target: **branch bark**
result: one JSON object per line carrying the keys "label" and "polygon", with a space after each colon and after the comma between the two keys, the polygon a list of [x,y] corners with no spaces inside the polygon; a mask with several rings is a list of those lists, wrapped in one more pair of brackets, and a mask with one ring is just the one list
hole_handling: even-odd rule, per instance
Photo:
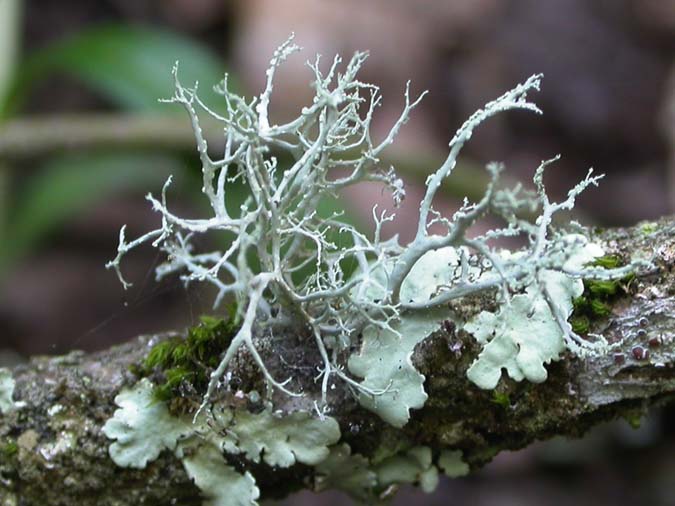
{"label": "branch bark", "polygon": [[[675,401],[675,216],[654,223],[602,232],[596,236],[608,253],[628,258],[635,255],[653,257],[658,270],[632,281],[630,293],[613,305],[611,317],[593,323],[592,331],[603,335],[615,346],[610,354],[583,359],[569,356],[548,366],[549,378],[544,384],[518,383],[503,377],[498,388],[500,402],[496,402],[494,391],[482,391],[466,380],[466,370],[480,351],[471,336],[446,324],[416,348],[413,361],[426,378],[425,389],[430,396],[423,409],[412,412],[412,419],[401,431],[386,425],[374,415],[360,408],[348,395],[338,397],[331,415],[338,419],[344,440],[354,452],[369,456],[385,441],[403,437],[434,449],[461,449],[472,470],[482,466],[500,451],[521,448],[536,440],[559,435],[578,437],[595,424],[620,416],[636,417],[651,406]],[[25,402],[25,407],[0,417],[0,504],[108,506],[128,504],[164,505],[168,504],[201,505],[198,489],[191,483],[179,461],[167,451],[141,471],[117,467],[108,455],[109,442],[100,429],[115,410],[113,399],[122,387],[138,381],[129,369],[144,358],[150,343],[164,336],[142,336],[126,344],[88,356],[78,351],[62,357],[39,357],[13,370],[16,386],[15,399]],[[294,490],[313,486],[312,468],[298,465],[288,470],[273,470],[262,464],[249,469],[256,478],[264,498],[283,496]],[[248,368],[243,360],[232,373],[246,384],[259,382],[257,368]],[[490,302],[464,301],[466,311],[473,311]],[[12,455],[3,450],[11,440],[18,450]],[[292,400],[280,397],[275,406],[282,409]],[[278,377],[284,377],[283,364],[279,366]]]}

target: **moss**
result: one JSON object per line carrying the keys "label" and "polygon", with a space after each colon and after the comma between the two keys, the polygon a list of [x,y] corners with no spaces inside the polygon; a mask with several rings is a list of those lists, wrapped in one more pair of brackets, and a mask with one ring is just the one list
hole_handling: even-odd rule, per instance
{"label": "moss", "polygon": [[152,348],[143,362],[143,366],[146,371],[151,371],[156,368],[164,369],[172,364],[172,357],[174,349],[182,342],[181,338],[176,337],[160,343],[152,347]]}
{"label": "moss", "polygon": [[[575,333],[583,335],[589,332],[593,322],[611,315],[611,306],[624,295],[628,293],[628,287],[635,274],[630,274],[622,278],[614,280],[605,280],[583,279],[584,291],[582,295],[573,300],[573,313],[569,320]],[[607,255],[596,259],[586,266],[599,267],[610,269],[621,267],[625,263],[616,255]]]}
{"label": "moss", "polygon": [[572,316],[569,321],[572,327],[573,332],[577,334],[587,334],[590,328],[590,321],[588,317],[584,315],[578,316]]}
{"label": "moss", "polygon": [[498,392],[497,390],[493,390],[493,395],[491,401],[494,405],[495,404],[499,405],[504,408],[508,408],[511,403],[509,394],[504,392]]}
{"label": "moss", "polygon": [[647,222],[649,223],[644,223],[640,228],[640,230],[643,234],[648,235],[652,234],[658,230],[658,224],[653,222]]}
{"label": "moss", "polygon": [[607,268],[605,269],[617,268],[623,265],[623,263],[619,257],[615,255],[606,255],[601,257],[596,258],[590,265],[593,266]]}
{"label": "moss", "polygon": [[590,300],[590,306],[591,310],[594,315],[599,317],[608,316],[611,312],[611,308],[608,303],[604,302],[598,298]]}
{"label": "moss", "polygon": [[18,452],[18,446],[16,442],[12,441],[8,441],[4,444],[0,445],[0,453],[5,459],[10,459],[15,456]]}
{"label": "moss", "polygon": [[179,387],[185,383],[190,382],[195,377],[196,372],[185,367],[179,367],[181,366],[168,369],[163,372],[165,380],[163,384],[156,386],[154,393],[156,399],[164,401],[172,399],[178,391]]}
{"label": "moss", "polygon": [[631,427],[632,429],[636,430],[640,428],[642,423],[643,413],[639,411],[635,411],[631,412],[623,413],[623,417],[626,421]]}
{"label": "moss", "polygon": [[201,316],[199,324],[189,329],[186,337],[172,337],[153,346],[141,365],[134,368],[133,372],[143,377],[152,376],[156,384],[155,397],[159,400],[166,401],[180,396],[185,392],[202,393],[207,387],[211,370],[217,366],[221,355],[228,347],[238,328],[232,315],[229,320],[207,316]]}
{"label": "moss", "polygon": [[585,288],[589,291],[591,295],[598,297],[608,297],[612,296],[616,294],[619,287],[618,281],[612,280],[585,280]]}
{"label": "moss", "polygon": [[179,363],[183,362],[188,359],[189,359],[190,355],[190,348],[187,343],[184,342],[176,346],[173,350],[170,358],[173,363]]}

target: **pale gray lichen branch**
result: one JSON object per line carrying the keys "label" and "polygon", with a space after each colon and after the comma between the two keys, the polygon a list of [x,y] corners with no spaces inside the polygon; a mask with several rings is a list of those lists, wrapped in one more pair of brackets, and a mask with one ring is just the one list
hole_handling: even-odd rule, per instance
{"label": "pale gray lichen branch", "polygon": [[[215,392],[237,352],[245,346],[269,384],[291,396],[305,394],[272,377],[253,340],[254,326],[273,330],[293,326],[317,348],[322,361],[319,376],[321,380],[320,411],[326,410],[330,376],[337,376],[359,395],[373,397],[389,392],[390,383],[375,389],[346,375],[342,351],[359,344],[359,334],[368,326],[400,339],[399,321],[411,313],[437,308],[459,298],[493,289],[500,290],[500,302],[509,305],[513,293],[530,290],[533,305],[536,292],[546,300],[570,350],[580,353],[597,347],[573,333],[560,301],[555,301],[542,277],[548,272],[563,272],[573,279],[595,277],[604,279],[620,276],[648,263],[640,259],[621,269],[565,268],[571,255],[583,246],[583,239],[575,239],[551,226],[554,213],[572,208],[578,195],[601,178],[590,173],[560,203],[552,203],[543,188],[543,171],[553,160],[542,162],[534,176],[536,192],[498,188],[501,164],[488,164],[491,180],[479,202],[465,202],[451,218],[444,217],[432,207],[437,190],[452,173],[462,148],[482,122],[501,112],[520,109],[541,114],[537,106],[528,100],[528,92],[539,90],[542,75],[535,75],[473,114],[451,139],[447,160],[426,180],[426,191],[420,205],[415,239],[403,248],[395,238],[383,240],[380,227],[394,216],[374,211],[375,233],[370,237],[342,220],[341,215],[319,216],[319,203],[347,186],[373,180],[387,185],[397,205],[404,196],[403,184],[392,167],[381,167],[379,156],[390,145],[426,92],[413,99],[406,84],[404,109],[382,141],[373,140],[370,129],[374,113],[381,100],[378,87],[356,79],[368,53],[356,53],[340,74],[341,59],[336,56],[326,74],[322,73],[319,58],[308,64],[314,77],[315,98],[296,119],[278,126],[270,121],[269,108],[277,68],[298,49],[292,37],[276,50],[268,68],[265,88],[259,96],[248,101],[228,90],[227,78],[215,89],[223,98],[226,113],[216,113],[199,99],[196,85],[189,89],[178,79],[178,67],[174,67],[175,93],[167,102],[181,105],[187,112],[194,131],[203,174],[203,192],[209,201],[213,217],[184,219],[169,211],[166,194],[170,181],[163,188],[161,201],[149,195],[153,208],[162,215],[162,227],[128,243],[122,227],[117,257],[107,265],[116,270],[124,286],[128,286],[120,271],[120,259],[131,249],[150,242],[167,254],[167,261],[156,270],[158,278],[179,271],[186,283],[197,281],[212,283],[218,290],[214,305],[218,306],[228,294],[237,299],[237,319],[241,326],[213,373],[198,416]],[[425,255],[451,248],[455,264],[436,266],[453,274],[423,297],[402,294],[407,277]],[[225,148],[222,159],[212,160],[199,123],[200,110],[224,124]],[[232,241],[225,251],[193,253],[191,238],[204,234],[220,233]],[[507,220],[507,227],[470,238],[470,228],[489,213]],[[494,238],[524,234],[528,245],[519,251],[506,254],[494,246]],[[239,209],[231,208],[228,181],[243,180],[251,192]],[[293,161],[288,167],[280,167],[276,158],[270,154],[272,149],[285,151]],[[522,208],[541,211],[534,224],[519,217]],[[432,224],[441,224],[446,230],[442,235],[430,234]],[[351,276],[345,271],[350,264],[359,266]]]}

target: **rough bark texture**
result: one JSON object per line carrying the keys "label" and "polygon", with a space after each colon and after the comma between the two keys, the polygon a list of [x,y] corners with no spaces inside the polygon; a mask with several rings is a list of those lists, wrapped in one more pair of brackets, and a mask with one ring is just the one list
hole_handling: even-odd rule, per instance
{"label": "rough bark texture", "polygon": [[[414,363],[426,377],[425,388],[430,397],[423,409],[412,412],[412,421],[399,432],[357,406],[349,396],[339,396],[332,415],[340,422],[343,438],[355,452],[370,456],[383,441],[405,436],[415,443],[432,447],[436,452],[443,448],[461,449],[473,469],[487,463],[498,451],[523,447],[534,441],[558,435],[579,436],[596,423],[620,416],[636,418],[652,405],[675,401],[675,219],[671,218],[626,229],[616,229],[597,233],[607,252],[627,259],[634,255],[653,256],[657,271],[633,280],[626,294],[614,303],[610,317],[592,323],[592,331],[603,335],[616,345],[608,355],[584,359],[568,356],[548,366],[549,378],[544,384],[517,383],[504,377],[496,391],[482,391],[467,381],[465,373],[479,350],[471,337],[447,324],[415,349]],[[161,336],[143,336],[124,345],[91,355],[75,352],[63,357],[39,357],[13,371],[16,382],[15,399],[27,403],[23,408],[0,418],[0,505],[79,505],[83,506],[201,504],[198,489],[189,481],[180,462],[167,451],[143,470],[121,469],[108,457],[109,442],[100,429],[115,409],[113,400],[120,388],[138,381],[131,371]],[[300,466],[279,473],[261,465],[252,470],[264,497],[279,497],[297,489],[313,486],[312,468]],[[259,383],[258,372],[239,359],[235,374],[244,384]],[[467,313],[489,304],[488,298],[463,302]],[[284,408],[284,397],[278,397],[275,406]]]}

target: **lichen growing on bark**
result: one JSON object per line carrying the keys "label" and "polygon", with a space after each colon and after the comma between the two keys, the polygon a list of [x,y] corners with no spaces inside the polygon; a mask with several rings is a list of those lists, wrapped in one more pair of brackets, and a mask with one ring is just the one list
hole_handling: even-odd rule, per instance
{"label": "lichen growing on bark", "polygon": [[[217,287],[216,308],[228,297],[236,300],[236,310],[229,321],[207,320],[183,338],[171,338],[152,347],[138,372],[147,377],[115,398],[122,407],[105,426],[113,459],[122,466],[143,468],[164,450],[173,452],[210,503],[219,506],[235,495],[240,504],[256,504],[258,493],[254,475],[246,466],[266,465],[284,470],[298,465],[315,466],[324,484],[335,481],[328,473],[331,460],[360,462],[368,468],[366,490],[350,490],[356,496],[377,495],[400,483],[416,483],[429,492],[437,484],[439,458],[429,446],[409,444],[404,440],[386,457],[363,457],[344,446],[337,421],[330,417],[333,401],[348,393],[394,428],[407,426],[413,409],[422,409],[427,399],[424,376],[413,365],[413,352],[444,324],[471,335],[482,349],[466,373],[469,380],[485,390],[496,387],[505,368],[512,379],[541,383],[548,377],[547,365],[568,351],[579,357],[602,356],[609,348],[602,336],[581,336],[568,321],[575,299],[583,294],[583,279],[605,288],[650,262],[637,258],[623,266],[588,263],[603,253],[575,224],[562,229],[553,225],[554,214],[572,209],[579,194],[602,179],[591,171],[558,202],[551,201],[543,185],[544,172],[557,158],[541,162],[534,174],[534,191],[498,186],[503,164],[488,163],[489,184],[479,202],[466,202],[450,217],[444,217],[432,206],[439,187],[451,175],[461,151],[481,122],[508,110],[541,111],[527,96],[540,88],[541,76],[536,74],[476,112],[458,130],[450,142],[448,158],[427,178],[414,239],[406,245],[382,236],[382,227],[395,216],[373,209],[374,233],[368,236],[344,221],[339,212],[327,217],[318,213],[322,200],[354,184],[374,180],[389,188],[397,205],[404,196],[403,184],[391,167],[380,167],[381,152],[391,143],[425,93],[412,100],[407,85],[403,112],[383,139],[376,143],[369,128],[380,99],[378,88],[356,78],[367,54],[357,52],[340,74],[340,57],[323,73],[317,60],[310,65],[316,97],[294,120],[278,126],[269,119],[269,107],[277,68],[298,49],[290,38],[276,50],[269,65],[265,90],[251,101],[228,91],[226,79],[216,90],[223,96],[226,114],[218,114],[201,101],[195,87],[183,86],[174,68],[175,93],[167,102],[183,106],[191,120],[202,165],[203,191],[211,207],[212,217],[183,219],[168,209],[169,178],[159,199],[147,197],[161,217],[161,227],[129,242],[121,228],[117,256],[107,266],[114,269],[126,288],[119,261],[130,250],[147,242],[166,253],[167,259],[157,270],[157,278],[179,272],[185,283],[207,282]],[[268,391],[253,411],[247,402],[255,392],[242,391],[232,384],[230,371],[243,352],[264,379]],[[274,338],[303,340],[302,360],[273,370],[263,348]],[[224,157],[213,160],[199,125],[199,111],[223,123],[226,139]],[[487,294],[498,308],[466,318],[448,308],[460,300]],[[230,241],[222,251],[196,252],[191,240],[200,234],[221,235]],[[251,193],[239,209],[231,209],[229,182],[243,180]],[[506,225],[473,237],[468,230],[488,214],[499,217]],[[456,453],[443,453],[440,464],[451,474],[463,469]],[[495,245],[500,238],[522,236],[525,246],[506,252]],[[299,400],[292,408],[275,412],[274,393]],[[183,410],[170,410],[165,400],[200,397]],[[289,167],[280,167],[274,150],[286,152],[294,160]],[[317,371],[313,382],[299,382],[299,368]],[[538,216],[531,222],[520,217],[523,209]],[[347,477],[353,488],[360,481]]]}

